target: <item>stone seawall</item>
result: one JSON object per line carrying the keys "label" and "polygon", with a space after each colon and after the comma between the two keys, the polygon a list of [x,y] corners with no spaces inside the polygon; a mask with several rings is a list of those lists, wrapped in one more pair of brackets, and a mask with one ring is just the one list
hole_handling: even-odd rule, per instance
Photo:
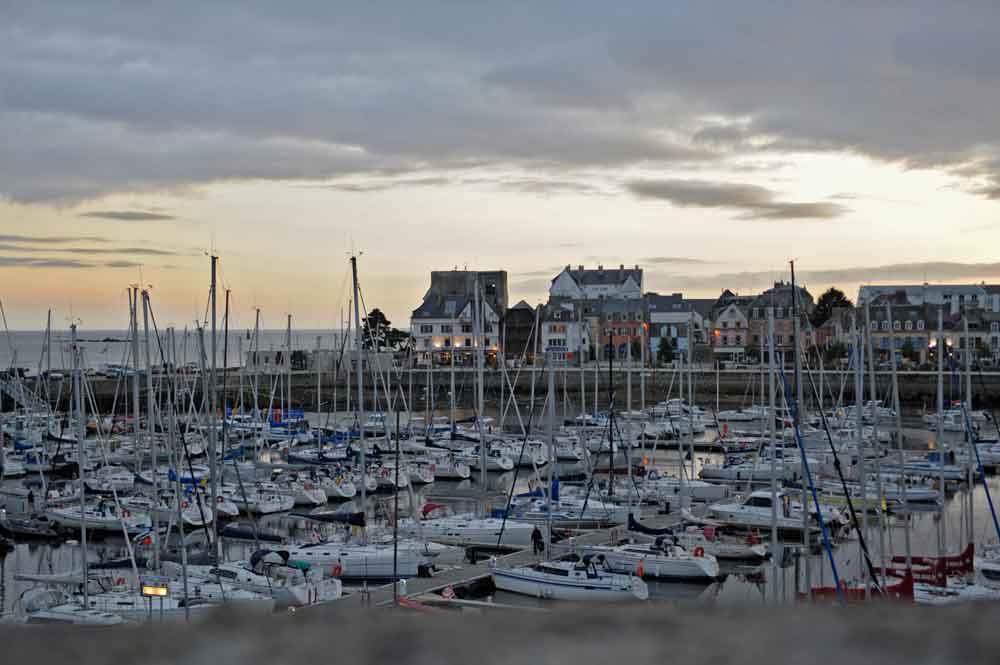
{"label": "stone seawall", "polygon": [[[639,369],[615,368],[614,381],[617,407],[637,409],[642,405],[642,388],[645,384],[645,405],[650,406],[669,397],[677,397],[679,384],[683,380],[687,397],[687,373],[664,369],[645,369],[645,378]],[[696,403],[714,407],[718,387],[719,402],[723,409],[750,404],[752,393],[759,404],[761,374],[753,370],[693,371]],[[596,381],[599,410],[607,408],[609,379],[606,366],[596,373],[593,368],[556,368],[557,402],[562,410],[563,401],[578,413],[583,402],[592,411]],[[451,379],[448,368],[436,368],[432,373],[423,369],[395,372],[388,387],[395,393],[401,387],[408,400],[412,394],[414,409],[426,409],[426,386],[432,385],[433,403],[439,408],[447,408]],[[936,402],[937,377],[934,372],[901,371],[898,375],[901,399],[904,405],[913,409],[934,410]],[[503,391],[508,397],[512,384],[522,405],[530,399],[532,381],[540,408],[548,384],[548,371],[526,369],[508,371]],[[973,401],[977,407],[1000,407],[1000,372],[975,372],[972,377]],[[314,412],[317,404],[317,378],[313,372],[296,372],[291,375],[292,407]],[[823,404],[833,404],[839,397],[849,404],[854,402],[854,373],[824,372],[822,379]],[[93,376],[90,380],[99,408],[106,412],[116,403],[119,411],[125,399],[122,381]],[[458,408],[473,408],[475,399],[475,370],[463,368],[454,372]],[[336,390],[337,409],[345,409],[348,389],[343,378],[335,383],[332,376],[322,376],[321,394],[322,410],[329,410]],[[261,408],[280,405],[283,386],[272,391],[273,377],[262,375],[259,381],[258,402]],[[501,387],[501,373],[492,369],[486,372],[485,398],[488,406],[495,410]],[[945,402],[964,398],[965,376],[945,374]],[[238,403],[240,380],[237,370],[231,370],[226,377],[228,404]],[[877,372],[878,395],[887,400],[890,394],[891,372]],[[53,395],[65,409],[70,391],[70,381],[53,384]],[[248,407],[254,401],[250,377],[245,377],[243,383],[243,404]],[[371,376],[365,376],[366,399],[370,402],[374,393]],[[387,386],[380,378],[376,389],[383,405]],[[813,371],[812,378],[818,392],[821,381],[819,373]],[[10,410],[12,403],[8,396],[2,398],[3,410]],[[811,388],[807,379],[803,379],[806,398],[810,400]],[[196,393],[200,398],[201,382],[197,382]],[[867,395],[870,383],[866,375],[865,390]],[[355,387],[353,380],[349,389],[354,395]],[[144,402],[145,384],[140,391]],[[777,388],[780,397],[781,383],[779,378]],[[220,370],[219,385],[222,389],[222,374]]]}

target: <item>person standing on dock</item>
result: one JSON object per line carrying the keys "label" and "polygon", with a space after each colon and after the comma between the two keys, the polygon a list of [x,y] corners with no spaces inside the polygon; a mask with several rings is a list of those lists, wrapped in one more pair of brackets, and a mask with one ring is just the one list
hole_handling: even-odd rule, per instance
{"label": "person standing on dock", "polygon": [[533,530],[531,537],[534,554],[539,555],[543,553],[545,549],[544,539],[542,533],[536,524]]}

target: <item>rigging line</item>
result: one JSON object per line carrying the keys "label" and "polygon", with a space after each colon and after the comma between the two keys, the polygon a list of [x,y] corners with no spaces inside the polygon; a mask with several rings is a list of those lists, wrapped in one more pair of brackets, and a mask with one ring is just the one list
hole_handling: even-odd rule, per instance
{"label": "rigging line", "polygon": [[[828,530],[824,520],[817,492],[812,476],[804,446],[799,423],[798,412],[798,405],[794,397],[791,393],[791,388],[783,366],[779,368],[783,389],[786,395],[786,402],[792,412],[793,430],[800,453],[802,465],[813,499],[817,514],[817,520],[821,530],[823,545],[830,563],[839,602],[842,604],[846,603],[836,563],[834,558]],[[808,514],[808,505],[803,505],[802,510]],[[807,532],[804,530],[803,541]],[[810,588],[806,593],[812,593]]]}
{"label": "rigging line", "polygon": [[[825,413],[820,410],[820,417],[833,458],[835,468],[844,492],[852,523],[859,538],[859,542],[872,583],[879,594],[885,594],[879,583],[862,529],[860,527],[849,489],[846,482],[838,455],[833,442],[832,436]],[[807,361],[804,368],[806,376],[814,396],[818,404],[819,394]],[[859,454],[864,455],[863,447],[859,447]],[[867,495],[861,500],[867,503]]]}
{"label": "rigging line", "polygon": [[[508,517],[515,487],[519,471],[530,433],[536,409],[536,400],[532,399],[527,424],[524,433],[521,448],[514,469],[514,473],[508,494],[497,543],[498,548],[500,546]],[[538,372],[532,372],[532,385],[536,385]],[[485,445],[485,440],[481,440],[481,445]],[[551,543],[551,532],[549,538]]]}
{"label": "rigging line", "polygon": [[[975,453],[978,469],[980,474],[983,478],[983,484],[993,523],[999,540],[1000,540],[1000,525],[992,498],[991,494],[976,442],[976,435],[972,427],[972,421],[966,404],[963,402],[961,407],[970,445]],[[939,463],[943,464],[943,458]],[[974,491],[974,486],[970,491]]]}
{"label": "rigging line", "polygon": [[[146,299],[155,338],[161,361],[165,368],[166,364],[166,356],[153,309],[152,302],[146,293]],[[195,487],[193,492],[203,529],[208,543],[212,543],[212,537],[208,530],[208,526],[201,500],[201,492]],[[182,435],[179,438],[188,467],[188,472],[193,482],[195,477],[191,455],[188,449],[186,437]],[[176,384],[171,380],[172,373],[166,373],[168,390],[171,394],[176,394]],[[152,460],[152,478],[155,488],[156,460]],[[153,422],[148,424],[150,439],[155,435]],[[213,525],[218,518],[217,510],[213,520]],[[153,399],[153,395],[147,395],[147,400]],[[154,404],[158,411],[160,405]],[[211,501],[216,501],[216,497],[212,497]],[[192,388],[192,402],[194,391]]]}

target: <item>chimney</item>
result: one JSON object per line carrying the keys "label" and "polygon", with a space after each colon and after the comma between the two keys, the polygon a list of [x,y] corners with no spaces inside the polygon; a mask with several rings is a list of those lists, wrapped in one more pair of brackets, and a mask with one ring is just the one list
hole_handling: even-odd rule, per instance
{"label": "chimney", "polygon": [[604,265],[600,264],[598,266],[598,271],[603,271],[603,266]]}
{"label": "chimney", "polygon": [[584,266],[583,265],[579,265],[578,268],[578,270],[582,272],[584,270]]}

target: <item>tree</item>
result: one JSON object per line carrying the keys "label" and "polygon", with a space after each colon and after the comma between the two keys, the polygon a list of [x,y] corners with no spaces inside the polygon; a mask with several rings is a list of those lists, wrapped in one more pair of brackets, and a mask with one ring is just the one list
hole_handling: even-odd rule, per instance
{"label": "tree", "polygon": [[821,326],[829,320],[836,308],[849,308],[853,307],[853,303],[848,299],[844,293],[835,287],[831,287],[819,297],[811,316],[810,321],[815,328]]}
{"label": "tree", "polygon": [[374,308],[363,321],[362,342],[363,348],[369,350],[381,351],[381,349],[388,346],[388,339],[391,329],[391,323],[379,308]]}
{"label": "tree", "polygon": [[674,349],[672,339],[667,337],[661,339],[657,352],[656,361],[659,366],[665,366],[673,362],[674,358]]}
{"label": "tree", "polygon": [[633,338],[631,345],[631,355],[633,360],[641,360],[642,356],[642,343],[639,338]]}
{"label": "tree", "polygon": [[848,348],[841,342],[833,342],[826,347],[823,352],[823,358],[825,366],[832,366],[840,362],[844,356],[848,354]]}

